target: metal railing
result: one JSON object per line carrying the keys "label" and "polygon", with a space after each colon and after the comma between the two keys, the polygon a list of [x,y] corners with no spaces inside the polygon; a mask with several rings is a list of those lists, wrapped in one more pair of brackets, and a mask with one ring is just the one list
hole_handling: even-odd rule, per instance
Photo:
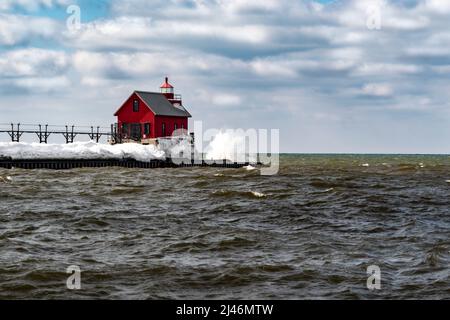
{"label": "metal railing", "polygon": [[9,124],[0,124],[0,133],[7,133],[10,137],[12,142],[19,142],[24,134],[35,134],[38,138],[40,143],[44,143],[47,144],[49,136],[54,134],[61,135],[65,138],[66,143],[73,143],[76,136],[84,135],[89,136],[90,139],[98,142],[102,136],[112,136],[113,132],[100,131],[102,127],[98,126],[94,127],[95,126],[55,125],[51,125],[47,124],[43,125],[39,124],[17,124],[11,123]]}

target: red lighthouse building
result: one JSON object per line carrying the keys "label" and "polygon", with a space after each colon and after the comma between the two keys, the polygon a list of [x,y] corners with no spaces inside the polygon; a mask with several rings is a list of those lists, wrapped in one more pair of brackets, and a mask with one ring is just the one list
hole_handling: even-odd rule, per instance
{"label": "red lighthouse building", "polygon": [[140,91],[134,91],[131,95],[113,115],[118,117],[116,130],[120,141],[125,142],[129,142],[133,141],[145,144],[151,143],[162,137],[171,137],[174,131],[178,129],[188,130],[188,120],[191,116],[189,112],[183,107],[181,95],[174,94],[174,88],[168,81],[167,76],[164,83],[160,86],[160,93]]}

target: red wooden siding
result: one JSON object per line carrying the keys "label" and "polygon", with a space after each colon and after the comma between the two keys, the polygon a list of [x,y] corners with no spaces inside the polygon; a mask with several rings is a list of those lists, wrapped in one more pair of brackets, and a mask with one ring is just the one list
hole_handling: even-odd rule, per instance
{"label": "red wooden siding", "polygon": [[[127,133],[122,131],[123,123],[128,124],[128,128],[132,124],[140,124],[141,135],[141,139],[156,138],[172,135],[176,124],[178,129],[184,128],[184,129],[188,130],[188,117],[157,116],[147,106],[143,100],[135,93],[130,96],[130,97],[118,111],[116,114],[118,118],[118,125],[119,131],[122,135]],[[146,123],[150,123],[150,136],[144,137],[144,127]],[[139,111],[134,113],[133,107],[134,100],[139,100]],[[164,136],[163,132],[163,125],[164,123],[166,132]]]}
{"label": "red wooden siding", "polygon": [[156,134],[159,138],[163,136],[162,128],[163,130],[163,124],[165,124],[166,131],[166,135],[164,136],[170,136],[172,135],[174,130],[175,130],[175,124],[177,124],[178,129],[181,129],[182,127],[187,130],[188,128],[188,119],[183,117],[174,117],[160,116],[156,116],[156,129],[159,130]]}

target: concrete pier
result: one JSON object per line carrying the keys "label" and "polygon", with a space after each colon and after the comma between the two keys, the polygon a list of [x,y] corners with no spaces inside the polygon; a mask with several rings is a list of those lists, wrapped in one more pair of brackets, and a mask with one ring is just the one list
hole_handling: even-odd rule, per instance
{"label": "concrete pier", "polygon": [[160,168],[195,167],[207,167],[230,168],[241,168],[250,164],[248,163],[229,162],[224,160],[220,160],[213,163],[210,161],[186,162],[176,161],[172,161],[172,159],[160,160],[153,160],[146,162],[138,161],[134,159],[13,159],[6,157],[0,157],[0,168],[5,168],[10,169],[14,168],[27,169],[40,169],[63,170],[78,168],[83,168],[94,167],[98,168],[105,167],[147,168],[145,169]]}

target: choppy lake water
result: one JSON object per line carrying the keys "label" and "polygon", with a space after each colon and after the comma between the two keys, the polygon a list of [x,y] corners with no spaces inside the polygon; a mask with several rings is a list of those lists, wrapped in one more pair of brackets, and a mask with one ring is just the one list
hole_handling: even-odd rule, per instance
{"label": "choppy lake water", "polygon": [[[383,156],[283,155],[280,172],[277,176],[260,176],[258,170],[199,168],[162,169],[89,168],[64,171],[0,170],[0,295],[2,299],[92,298],[143,299],[216,299],[220,298],[271,299],[368,299],[393,298],[450,299],[450,156]],[[81,290],[71,291],[66,288],[66,267],[77,264],[81,269]],[[381,290],[368,291],[366,270],[369,265],[378,265],[381,270]]]}

